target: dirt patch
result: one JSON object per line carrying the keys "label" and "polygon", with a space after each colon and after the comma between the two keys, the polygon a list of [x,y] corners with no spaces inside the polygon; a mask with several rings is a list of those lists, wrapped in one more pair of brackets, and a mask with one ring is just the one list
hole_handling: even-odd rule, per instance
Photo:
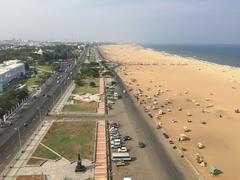
{"label": "dirt patch", "polygon": [[29,176],[19,176],[15,179],[18,180],[45,180],[44,176],[42,175],[37,176],[33,175]]}

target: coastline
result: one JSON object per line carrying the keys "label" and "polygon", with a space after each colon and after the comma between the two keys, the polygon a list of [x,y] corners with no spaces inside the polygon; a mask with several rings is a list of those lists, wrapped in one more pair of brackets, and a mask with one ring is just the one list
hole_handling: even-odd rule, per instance
{"label": "coastline", "polygon": [[[206,179],[212,179],[208,171],[209,165],[216,165],[224,173],[218,176],[219,179],[232,179],[237,169],[233,167],[240,163],[240,145],[237,144],[237,138],[240,134],[237,128],[240,124],[238,114],[234,113],[234,109],[240,106],[238,99],[240,99],[240,86],[239,82],[240,74],[239,68],[225,65],[217,64],[196,59],[183,57],[176,55],[167,55],[160,52],[130,45],[108,45],[100,48],[110,60],[122,64],[117,70],[118,75],[122,78],[134,97],[138,97],[139,103],[143,105],[141,106],[154,116],[153,120],[161,123],[179,147],[183,147],[188,150],[184,152],[191,162]],[[208,167],[204,168],[197,164],[195,158],[197,152],[203,155]],[[190,140],[185,142],[177,142],[176,139],[182,132],[190,136]],[[196,146],[200,141],[207,147],[203,149],[197,149]],[[158,118],[154,118],[160,109],[166,113]],[[182,131],[184,126],[190,127],[191,131],[187,132]],[[153,105],[153,101],[158,106],[157,110],[152,109]],[[167,98],[172,102],[166,105],[164,103]],[[206,121],[207,125],[202,125],[201,121]],[[141,89],[143,95],[139,95],[139,89]],[[187,122],[187,119],[191,119],[191,123]],[[179,111],[179,106],[184,109]],[[156,96],[158,89],[160,93]],[[191,116],[186,115],[190,112]],[[228,157],[223,156],[227,154]]]}
{"label": "coastline", "polygon": [[240,67],[228,65],[226,64],[221,64],[212,62],[205,59],[201,59],[196,57],[189,56],[185,55],[187,56],[171,53],[170,53],[166,51],[160,51],[152,48],[141,46],[143,45],[136,44],[138,45],[134,45],[138,48],[146,49],[147,50],[160,53],[161,54],[166,56],[170,56],[182,58],[188,59],[192,61],[198,61],[202,63],[211,64],[209,65],[214,65],[222,67],[230,68],[240,70]]}

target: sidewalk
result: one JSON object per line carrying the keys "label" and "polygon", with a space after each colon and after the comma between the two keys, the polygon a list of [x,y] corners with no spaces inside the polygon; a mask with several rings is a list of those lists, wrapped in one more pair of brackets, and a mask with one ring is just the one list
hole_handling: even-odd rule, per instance
{"label": "sidewalk", "polygon": [[62,97],[57,101],[55,106],[53,108],[50,114],[53,115],[55,115],[62,111],[63,108],[65,104],[71,95],[76,86],[74,82],[72,82],[64,93]]}

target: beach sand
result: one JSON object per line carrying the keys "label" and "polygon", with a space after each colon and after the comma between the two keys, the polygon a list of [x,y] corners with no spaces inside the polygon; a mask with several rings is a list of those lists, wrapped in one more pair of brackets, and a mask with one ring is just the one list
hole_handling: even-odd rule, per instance
{"label": "beach sand", "polygon": [[[240,133],[239,129],[240,125],[240,113],[235,113],[235,109],[240,107],[240,70],[226,66],[218,65],[178,56],[164,54],[132,45],[106,45],[101,47],[104,56],[110,60],[122,64],[117,69],[118,73],[128,87],[132,94],[137,97],[139,102],[153,115],[153,119],[156,123],[161,122],[163,127],[172,138],[177,145],[186,149],[185,154],[187,157],[197,169],[204,178],[211,179],[215,178],[210,175],[207,169],[213,164],[223,172],[216,177],[218,179],[237,179],[238,175],[238,166],[240,163],[240,145],[239,141]],[[203,157],[208,167],[202,167],[196,161],[196,155],[198,152]],[[183,133],[191,139],[187,141],[178,141],[177,137]],[[200,141],[206,148],[198,149],[197,145]],[[184,132],[184,126],[190,129],[190,132]],[[160,110],[166,113],[163,115],[159,115]],[[153,106],[158,109],[153,111]],[[206,124],[202,124],[203,120]],[[138,91],[140,88],[142,92]]]}

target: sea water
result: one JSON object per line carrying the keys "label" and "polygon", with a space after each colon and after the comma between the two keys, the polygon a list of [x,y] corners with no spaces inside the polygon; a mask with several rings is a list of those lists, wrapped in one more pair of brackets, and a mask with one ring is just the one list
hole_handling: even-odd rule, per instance
{"label": "sea water", "polygon": [[218,64],[231,66],[236,67],[240,67],[240,45],[173,45],[169,45],[143,44],[145,45],[140,45],[145,48],[149,48],[153,50],[162,52],[170,54],[179,55],[179,56],[188,57],[209,62]]}

